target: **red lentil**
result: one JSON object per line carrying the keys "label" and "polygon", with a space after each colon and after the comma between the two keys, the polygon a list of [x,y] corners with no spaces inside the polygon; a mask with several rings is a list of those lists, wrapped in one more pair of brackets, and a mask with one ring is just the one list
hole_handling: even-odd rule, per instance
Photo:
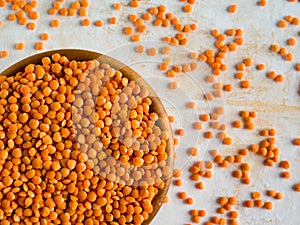
{"label": "red lentil", "polygon": [[237,13],[238,9],[238,5],[234,4],[232,5],[230,5],[227,10],[228,10],[229,13],[234,13],[232,14]]}

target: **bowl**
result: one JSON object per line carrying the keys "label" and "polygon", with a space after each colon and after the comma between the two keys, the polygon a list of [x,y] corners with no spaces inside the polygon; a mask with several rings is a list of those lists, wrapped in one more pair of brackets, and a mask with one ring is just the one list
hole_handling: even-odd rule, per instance
{"label": "bowl", "polygon": [[[170,136],[168,140],[166,152],[168,153],[167,165],[173,170],[174,158],[174,149],[173,142],[172,131],[165,108],[160,100],[149,84],[134,70],[117,60],[108,56],[95,52],[87,50],[73,49],[59,49],[45,52],[33,55],[18,62],[1,72],[1,76],[12,76],[18,72],[23,70],[27,65],[32,63],[37,64],[41,63],[41,59],[44,57],[51,57],[52,54],[57,53],[63,56],[66,56],[69,60],[84,61],[92,60],[97,59],[102,63],[106,63],[120,71],[128,80],[132,80],[138,83],[141,87],[145,87],[150,93],[149,97],[152,101],[151,110],[157,113],[162,122],[160,124],[160,128],[168,132]],[[143,222],[143,225],[149,225],[153,219],[158,212],[161,207],[169,189],[172,178],[172,174],[165,180],[165,187],[159,191],[152,201],[153,211],[149,216],[147,220]]]}

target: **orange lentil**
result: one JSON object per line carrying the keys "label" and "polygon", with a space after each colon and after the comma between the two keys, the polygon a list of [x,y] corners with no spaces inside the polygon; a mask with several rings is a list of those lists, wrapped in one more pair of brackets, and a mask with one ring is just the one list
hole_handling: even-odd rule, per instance
{"label": "orange lentil", "polygon": [[174,78],[176,76],[176,72],[174,70],[171,70],[167,71],[167,76],[171,78]]}
{"label": "orange lentil", "polygon": [[17,18],[16,14],[11,14],[8,16],[8,20],[13,21],[15,21]]}
{"label": "orange lentil", "polygon": [[300,146],[300,138],[297,138],[293,140],[293,144],[297,146]]}
{"label": "orange lentil", "polygon": [[196,188],[200,190],[204,190],[205,186],[204,188],[204,183],[202,182],[197,182],[195,185]]}
{"label": "orange lentil", "polygon": [[117,22],[117,18],[116,17],[113,17],[109,18],[109,23],[112,24],[116,24]]}
{"label": "orange lentil", "polygon": [[178,192],[177,195],[178,198],[184,200],[187,198],[187,193],[185,192]]}
{"label": "orange lentil", "polygon": [[56,9],[52,8],[51,7],[48,11],[48,14],[51,15],[55,15],[57,11]]}
{"label": "orange lentil", "polygon": [[248,155],[248,149],[244,148],[244,149],[239,150],[238,154],[239,152],[239,155],[246,156]]}
{"label": "orange lentil", "polygon": [[251,195],[252,199],[257,200],[255,199],[260,199],[261,197],[261,193],[259,192],[252,192]]}
{"label": "orange lentil", "polygon": [[[29,14],[29,18],[33,20],[37,20],[39,17],[39,16],[38,12],[34,11],[30,11]],[[21,12],[23,11],[18,11]],[[21,16],[24,17],[26,16]]]}
{"label": "orange lentil", "polygon": [[193,128],[197,130],[202,130],[203,128],[203,124],[199,121],[200,122],[196,122],[193,124]]}
{"label": "orange lentil", "polygon": [[250,115],[249,111],[244,110],[240,112],[240,116],[244,119],[249,117]]}
{"label": "orange lentil", "polygon": [[259,0],[258,3],[259,6],[263,7],[267,6],[267,0]]}
{"label": "orange lentil", "polygon": [[113,3],[113,7],[115,10],[119,10],[118,11],[122,9],[122,7],[121,3],[115,3],[114,5]]}
{"label": "orange lentil", "polygon": [[60,21],[57,19],[53,19],[55,20],[52,20],[50,24],[52,28],[53,27],[59,27],[60,25]]}
{"label": "orange lentil", "polygon": [[214,224],[220,224],[220,220],[222,219],[217,216],[214,216],[210,218],[210,221]]}
{"label": "orange lentil", "polygon": [[288,15],[284,17],[285,20],[290,23],[291,22],[292,22],[293,17],[290,15]]}
{"label": "orange lentil", "polygon": [[149,9],[149,13],[152,15],[157,15],[158,13],[158,8],[157,7],[153,7]]}
{"label": "orange lentil", "polygon": [[276,191],[274,190],[267,190],[266,193],[267,196],[274,197],[276,195]]}
{"label": "orange lentil", "polygon": [[243,36],[243,29],[242,28],[238,28],[237,30],[236,28],[236,36]]}
{"label": "orange lentil", "polygon": [[164,12],[163,13],[167,11],[167,7],[164,5],[159,5],[158,7],[158,11],[160,12]]}
{"label": "orange lentil", "polygon": [[161,53],[162,55],[166,55],[170,54],[171,50],[172,49],[168,46],[165,46],[161,48]]}
{"label": "orange lentil", "polygon": [[127,35],[132,35],[133,33],[133,28],[131,27],[125,27],[124,29],[124,33]]}
{"label": "orange lentil", "polygon": [[213,175],[212,171],[208,170],[207,170],[204,175],[205,178],[209,178],[208,179],[213,177]]}
{"label": "orange lentil", "polygon": [[217,203],[223,206],[227,204],[228,202],[228,198],[224,197],[221,197],[217,199]]}
{"label": "orange lentil", "polygon": [[182,8],[184,12],[188,13],[192,13],[193,11],[193,6],[190,4],[186,4],[188,5],[183,6],[183,8]]}
{"label": "orange lentil", "polygon": [[225,31],[226,35],[231,36],[235,36],[236,31],[234,31],[236,30],[232,28],[227,30],[226,29],[226,33]]}
{"label": "orange lentil", "polygon": [[236,37],[233,43],[231,44],[237,44],[235,45],[242,46],[244,43],[244,38],[242,37]]}
{"label": "orange lentil", "polygon": [[264,129],[260,131],[260,135],[265,137],[269,136],[269,130],[268,129]]}
{"label": "orange lentil", "polygon": [[223,86],[223,90],[227,92],[231,92],[233,88],[232,84],[226,84]]}
{"label": "orange lentil", "polygon": [[[210,115],[208,114],[201,114],[200,116],[200,120],[206,122],[210,120]],[[300,140],[300,139],[299,138],[299,140]]]}
{"label": "orange lentil", "polygon": [[239,63],[236,67],[237,70],[240,71],[245,71],[245,67],[246,67],[244,63]]}
{"label": "orange lentil", "polygon": [[169,202],[169,198],[170,197],[166,196],[163,201],[164,204]]}
{"label": "orange lentil", "polygon": [[223,144],[227,145],[231,145],[232,143],[232,138],[228,137],[225,137],[222,142]]}
{"label": "orange lentil", "polygon": [[198,149],[196,148],[190,148],[189,151],[190,155],[195,157],[196,156],[198,155]]}
{"label": "orange lentil", "polygon": [[236,205],[238,201],[236,197],[234,196],[232,196],[228,198],[228,203],[232,205]]}
{"label": "orange lentil", "polygon": [[90,20],[87,18],[86,18],[82,20],[81,23],[82,26],[89,26],[90,24]]}
{"label": "orange lentil", "polygon": [[41,40],[45,41],[49,40],[49,34],[47,33],[42,33],[40,37]]}
{"label": "orange lentil", "polygon": [[204,137],[208,139],[209,139],[213,138],[214,134],[213,136],[213,132],[209,131],[205,131],[207,132],[204,132]]}
{"label": "orange lentil", "polygon": [[227,9],[228,12],[233,14],[236,13],[237,13],[238,9],[238,5],[234,4],[230,5]]}
{"label": "orange lentil", "polygon": [[174,178],[180,178],[182,173],[183,172],[179,169],[175,169],[177,170],[174,170],[173,175]]}
{"label": "orange lentil", "polygon": [[290,179],[291,177],[291,176],[290,172],[286,171],[284,172],[283,172],[279,175],[283,178],[286,179]]}
{"label": "orange lentil", "polygon": [[184,135],[184,130],[182,129],[177,129],[176,132],[177,135],[182,136]]}
{"label": "orange lentil", "polygon": [[289,169],[290,167],[290,162],[286,160],[283,160],[285,161],[281,161],[279,164],[279,167],[285,169]]}
{"label": "orange lentil", "polygon": [[288,25],[286,20],[280,20],[277,24],[278,27],[281,28],[286,28],[287,26]]}
{"label": "orange lentil", "polygon": [[140,7],[139,6],[139,1],[137,0],[133,0],[130,2],[130,6],[134,8]]}
{"label": "orange lentil", "polygon": [[243,158],[243,156],[241,155],[235,155],[235,162],[238,163],[242,162]]}
{"label": "orange lentil", "polygon": [[277,83],[282,83],[284,80],[284,76],[279,74],[280,75],[277,75],[274,79],[274,81],[279,82]]}
{"label": "orange lentil", "polygon": [[57,10],[61,9],[61,7],[62,7],[60,2],[59,1],[55,1],[54,3],[53,1],[53,8]]}
{"label": "orange lentil", "polygon": [[293,190],[297,192],[300,192],[300,182],[299,184],[295,184],[293,187]]}
{"label": "orange lentil", "polygon": [[26,25],[28,21],[27,18],[20,18],[18,21],[19,24],[22,25]]}
{"label": "orange lentil", "polygon": [[44,47],[42,42],[37,42],[35,45],[35,49],[38,50],[43,50]]}
{"label": "orange lentil", "polygon": [[218,37],[220,33],[219,30],[215,29],[211,30],[211,35],[216,38]]}
{"label": "orange lentil", "polygon": [[6,1],[5,0],[1,0],[0,3],[0,7],[5,7],[6,5]]}
{"label": "orange lentil", "polygon": [[245,60],[244,58],[244,63],[246,67],[249,67],[253,65],[253,61],[252,58],[246,58]]}
{"label": "orange lentil", "polygon": [[292,25],[297,26],[300,24],[300,19],[298,17],[294,17],[291,22]]}
{"label": "orange lentil", "polygon": [[228,217],[233,219],[237,219],[238,217],[238,212],[236,211],[231,211],[228,213]]}
{"label": "orange lentil", "polygon": [[63,16],[68,16],[68,12],[69,12],[67,8],[62,8],[59,10],[59,14]]}
{"label": "orange lentil", "polygon": [[268,130],[269,136],[275,136],[277,132],[276,129],[272,128]]}
{"label": "orange lentil", "polygon": [[243,163],[240,167],[242,171],[249,171],[251,168],[250,164],[248,163]]}
{"label": "orange lentil", "polygon": [[145,52],[145,47],[142,45],[138,45],[135,49],[135,50],[138,54],[139,52],[140,54]]}
{"label": "orange lentil", "polygon": [[251,84],[249,80],[244,80],[240,82],[241,88],[250,88],[251,86]]}
{"label": "orange lentil", "polygon": [[182,180],[180,179],[176,179],[178,180],[174,180],[173,183],[175,186],[182,186]]}
{"label": "orange lentil", "polygon": [[233,127],[236,128],[242,128],[243,124],[244,123],[240,120],[236,120],[238,121],[234,121],[232,124]]}
{"label": "orange lentil", "polygon": [[185,199],[185,203],[189,205],[192,205],[194,203],[194,199],[192,197],[188,197]]}
{"label": "orange lentil", "polygon": [[96,20],[95,22],[95,26],[100,27],[104,26],[103,25],[103,21],[101,20]]}
{"label": "orange lentil", "polygon": [[247,200],[243,202],[243,206],[248,208],[252,208],[254,206],[254,202],[251,200]]}
{"label": "orange lentil", "polygon": [[280,48],[279,53],[281,56],[286,56],[288,54],[288,50],[285,48]]}
{"label": "orange lentil", "polygon": [[28,28],[26,29],[33,30],[36,28],[36,25],[33,23],[28,23],[26,27]]}
{"label": "orange lentil", "polygon": [[233,155],[228,155],[230,156],[227,156],[225,160],[229,163],[234,163],[235,158],[234,157]]}
{"label": "orange lentil", "polygon": [[256,67],[257,70],[264,70],[265,69],[265,65],[263,64],[258,64]]}
{"label": "orange lentil", "polygon": [[274,197],[274,198],[278,200],[282,200],[283,198],[283,194],[281,192],[277,192]]}
{"label": "orange lentil", "polygon": [[0,53],[0,57],[2,58],[6,58],[9,54],[7,50],[2,50]]}
{"label": "orange lentil", "polygon": [[232,42],[230,43],[229,43],[228,47],[229,51],[233,52],[237,51],[238,47],[237,43],[233,42]]}
{"label": "orange lentil", "polygon": [[149,48],[148,50],[147,48],[147,54],[150,56],[154,56],[158,54],[156,53],[158,53],[156,48]]}
{"label": "orange lentil", "polygon": [[194,30],[192,31],[197,30],[197,28],[198,28],[196,23],[192,23],[194,24],[190,24],[191,31],[192,30]]}
{"label": "orange lentil", "polygon": [[287,44],[291,46],[295,46],[297,44],[297,40],[294,38],[290,38],[287,40]]}
{"label": "orange lentil", "polygon": [[276,44],[272,44],[270,47],[270,50],[274,52],[277,52],[277,54],[280,50],[280,46]]}
{"label": "orange lentil", "polygon": [[152,19],[152,15],[151,14],[146,12],[147,13],[144,13],[142,17],[143,17],[144,20],[148,21]]}
{"label": "orange lentil", "polygon": [[154,19],[153,25],[156,26],[162,26],[162,20],[158,19],[156,19],[155,21]]}
{"label": "orange lentil", "polygon": [[273,203],[271,202],[265,202],[263,206],[264,208],[268,210],[272,210],[273,208]]}
{"label": "orange lentil", "polygon": [[172,123],[175,121],[175,117],[173,116],[168,116],[169,122]]}
{"label": "orange lentil", "polygon": [[204,96],[206,100],[211,101],[215,98],[214,97],[212,93],[206,93]]}
{"label": "orange lentil", "polygon": [[177,81],[174,81],[169,83],[169,88],[173,90],[177,89],[178,88],[178,84]]}
{"label": "orange lentil", "polygon": [[169,43],[171,42],[171,38],[169,37],[164,37],[162,40],[164,41],[162,42]]}
{"label": "orange lentil", "polygon": [[196,108],[196,102],[192,101],[191,101],[187,103],[187,108],[194,109]]}
{"label": "orange lentil", "polygon": [[131,36],[131,40],[134,42],[139,42],[141,37],[139,36],[141,35],[138,34]]}
{"label": "orange lentil", "polygon": [[226,210],[222,207],[220,207],[216,209],[216,212],[220,214],[225,214]]}
{"label": "orange lentil", "polygon": [[88,16],[88,12],[86,7],[81,7],[79,10],[79,16],[82,17],[87,17]]}
{"label": "orange lentil", "polygon": [[264,165],[267,166],[271,167],[274,166],[274,162],[275,164],[274,160],[270,159],[267,159],[264,161]]}
{"label": "orange lentil", "polygon": [[24,50],[25,46],[26,45],[22,42],[18,43],[17,43],[15,47],[16,47],[17,50]]}
{"label": "orange lentil", "polygon": [[276,77],[276,72],[274,71],[270,71],[267,73],[267,77],[271,79],[275,79]]}
{"label": "orange lentil", "polygon": [[260,199],[256,199],[255,201],[254,199],[254,206],[258,208],[262,208],[264,205],[264,201]]}

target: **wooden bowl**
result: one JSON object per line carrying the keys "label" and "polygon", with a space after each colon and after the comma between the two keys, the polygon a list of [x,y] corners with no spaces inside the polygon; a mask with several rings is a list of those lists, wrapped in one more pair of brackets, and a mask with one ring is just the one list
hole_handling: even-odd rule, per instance
{"label": "wooden bowl", "polygon": [[[41,53],[31,56],[22,60],[18,62],[1,72],[1,76],[13,76],[18,72],[23,70],[27,65],[31,63],[36,64],[40,64],[43,57],[51,57],[52,54],[57,53],[63,56],[66,56],[69,60],[84,61],[92,60],[96,59],[101,62],[109,64],[112,67],[122,72],[123,76],[127,77],[129,80],[133,80],[138,83],[142,87],[146,87],[149,91],[151,100],[152,100],[151,110],[158,114],[162,122],[160,125],[160,129],[169,131],[170,137],[167,144],[168,159],[167,163],[173,171],[174,157],[174,151],[172,131],[168,118],[167,114],[160,100],[155,93],[149,84],[135,71],[131,68],[120,62],[108,56],[99,53],[86,50],[72,49],[61,49],[59,50],[54,50]],[[158,212],[161,207],[169,189],[172,177],[171,173],[165,182],[165,188],[159,191],[155,197],[152,202],[153,208],[153,212],[149,216],[147,220],[143,222],[143,225],[149,225],[153,219]]]}

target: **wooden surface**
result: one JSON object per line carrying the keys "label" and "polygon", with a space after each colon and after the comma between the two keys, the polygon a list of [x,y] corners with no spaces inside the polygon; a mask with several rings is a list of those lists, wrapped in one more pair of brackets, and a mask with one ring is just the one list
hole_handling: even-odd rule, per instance
{"label": "wooden surface", "polygon": [[[160,127],[163,130],[167,130],[169,134],[169,139],[167,145],[167,152],[169,156],[167,163],[173,170],[174,161],[174,157],[173,134],[172,129],[170,124],[168,118],[167,114],[163,105],[149,84],[135,71],[129,67],[119,61],[107,56],[100,53],[95,52],[86,50],[72,49],[59,49],[45,52],[31,56],[20,61],[9,67],[0,73],[3,76],[14,76],[18,72],[23,70],[27,65],[31,63],[36,64],[40,64],[43,57],[51,57],[52,54],[57,53],[67,57],[70,60],[85,61],[97,59],[100,62],[109,64],[113,68],[119,70],[126,77],[130,80],[133,80],[141,86],[147,88],[149,92],[149,97],[152,100],[151,111],[156,112],[159,116],[161,120]],[[171,183],[172,177],[171,173],[165,182],[165,188],[159,191],[155,197],[152,202],[153,208],[153,212],[149,216],[148,220],[144,221],[143,225],[149,225],[158,212],[162,205],[164,200],[167,195]]]}

